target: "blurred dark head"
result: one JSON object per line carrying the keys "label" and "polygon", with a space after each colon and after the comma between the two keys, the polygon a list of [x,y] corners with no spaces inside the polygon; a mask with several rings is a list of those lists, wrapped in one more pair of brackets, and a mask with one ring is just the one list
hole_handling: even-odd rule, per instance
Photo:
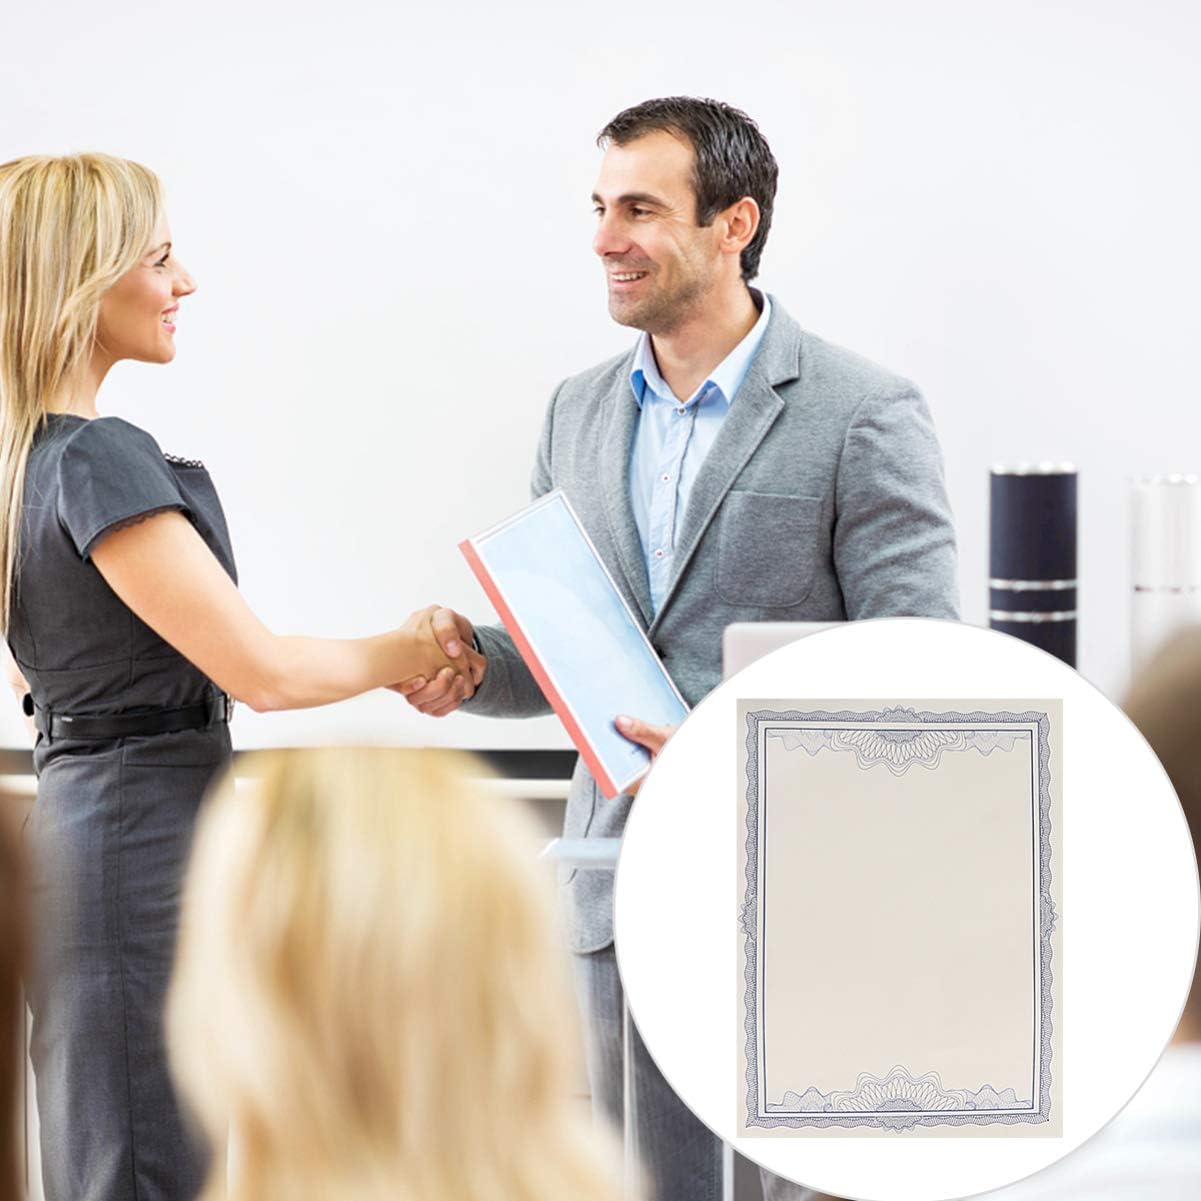
{"label": "blurred dark head", "polygon": [[[1133,681],[1124,704],[1125,711],[1144,736],[1164,768],[1179,798],[1196,851],[1201,833],[1201,626],[1195,626],[1173,637]],[[1201,1038],[1201,988],[1196,977],[1181,1028],[1196,1038]]]}

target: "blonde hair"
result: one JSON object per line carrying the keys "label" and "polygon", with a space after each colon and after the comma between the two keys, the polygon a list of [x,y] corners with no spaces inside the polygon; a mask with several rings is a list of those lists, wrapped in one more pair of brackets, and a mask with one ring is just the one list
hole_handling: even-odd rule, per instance
{"label": "blonde hair", "polygon": [[148,252],[162,209],[161,187],[153,172],[138,164],[99,153],[58,157],[28,156],[0,165],[0,622],[7,630],[19,554],[20,520],[26,466],[32,441],[50,402],[84,370],[94,345],[102,296]]}
{"label": "blonde hair", "polygon": [[[203,1198],[292,1201],[354,1197],[358,1201],[614,1201],[620,1194],[602,1163],[582,1100],[571,1098],[579,1039],[562,948],[551,917],[551,898],[535,862],[538,840],[504,801],[474,782],[485,770],[463,754],[375,749],[281,751],[249,758],[245,771],[262,777],[252,793],[225,779],[201,816],[184,900],[179,954],[168,1005],[168,1039],[178,1080],[217,1155]],[[232,1128],[238,1177],[228,1193],[221,1153]]]}

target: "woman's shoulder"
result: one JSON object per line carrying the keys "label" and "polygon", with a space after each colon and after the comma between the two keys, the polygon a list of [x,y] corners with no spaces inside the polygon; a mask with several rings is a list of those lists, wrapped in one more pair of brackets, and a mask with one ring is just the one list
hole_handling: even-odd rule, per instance
{"label": "woman's shoulder", "polygon": [[85,450],[91,447],[145,446],[149,444],[157,448],[158,444],[153,435],[144,429],[123,418],[115,416],[100,416],[90,419],[68,414],[51,414],[48,418],[50,433],[61,441],[64,448]]}
{"label": "woman's shoulder", "polygon": [[88,419],[69,414],[50,414],[34,443],[33,451],[57,463],[59,471],[76,469],[91,470],[95,467],[134,470],[148,462],[156,464],[165,457],[156,439],[146,430],[120,417],[104,416]]}
{"label": "woman's shoulder", "polygon": [[90,419],[74,418],[57,422],[55,448],[36,469],[26,488],[46,501],[53,497],[58,520],[71,536],[80,555],[86,557],[99,536],[118,523],[138,515],[166,509],[187,509],[188,505],[157,441],[146,431],[122,418],[105,416]]}

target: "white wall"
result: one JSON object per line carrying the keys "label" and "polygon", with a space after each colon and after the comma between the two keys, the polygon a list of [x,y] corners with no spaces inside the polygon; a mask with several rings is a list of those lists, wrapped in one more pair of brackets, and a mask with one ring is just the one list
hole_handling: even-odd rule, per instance
{"label": "white wall", "polygon": [[[224,494],[248,599],[277,630],[352,637],[398,623],[414,606],[436,600],[482,615],[488,611],[454,544],[521,505],[544,402],[557,379],[626,347],[632,335],[607,319],[601,275],[589,249],[596,132],[617,109],[655,94],[718,95],[757,118],[781,163],[781,188],[761,280],[805,326],[915,378],[927,392],[942,436],[961,541],[964,618],[986,621],[987,466],[1000,458],[1070,458],[1081,468],[1081,671],[1110,693],[1122,686],[1127,644],[1126,478],[1135,473],[1199,468],[1201,426],[1193,367],[1201,310],[1201,162],[1194,115],[1201,110],[1198,9],[1186,3],[932,3],[626,3],[580,6],[529,0],[444,4],[434,11],[354,0],[323,6],[219,0],[196,6],[64,0],[43,10],[4,0],[0,45],[0,156],[97,148],[143,160],[165,179],[177,251],[201,285],[183,309],[173,366],[121,365],[102,392],[101,408],[149,427],[168,451],[205,459]],[[488,745],[567,745],[555,724],[420,719],[389,694],[319,712],[237,719],[241,745],[365,736]],[[21,728],[6,710],[0,741],[19,744]]]}

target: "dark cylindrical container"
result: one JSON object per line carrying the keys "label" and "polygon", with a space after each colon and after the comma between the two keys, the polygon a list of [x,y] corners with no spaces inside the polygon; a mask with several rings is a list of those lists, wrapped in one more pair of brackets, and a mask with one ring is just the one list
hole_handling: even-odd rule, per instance
{"label": "dark cylindrical container", "polygon": [[990,626],[1052,653],[1071,666],[1076,666],[1077,599],[1077,472],[1070,463],[1022,464],[992,467],[990,486]]}

